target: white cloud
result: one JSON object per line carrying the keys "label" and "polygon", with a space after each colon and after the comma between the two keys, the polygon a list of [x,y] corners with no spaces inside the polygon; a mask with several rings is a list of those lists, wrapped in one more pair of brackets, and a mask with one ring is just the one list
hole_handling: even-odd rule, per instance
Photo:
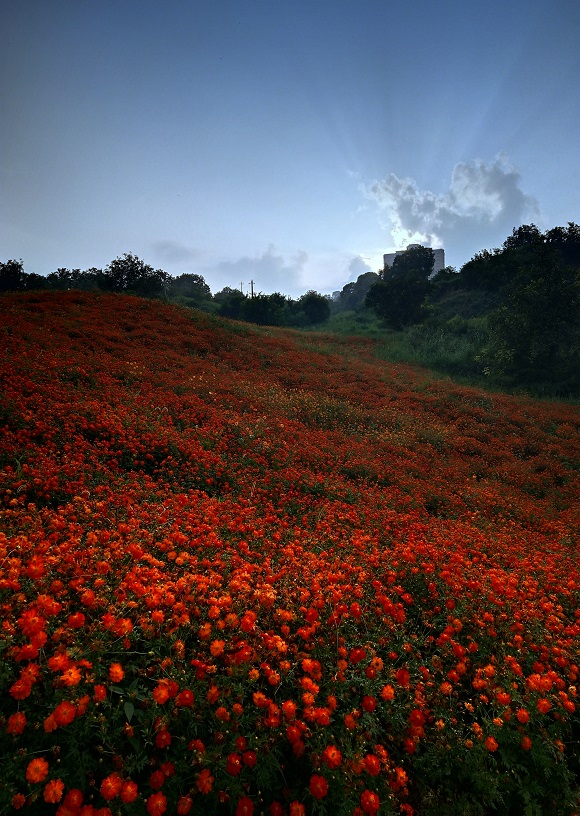
{"label": "white cloud", "polygon": [[504,154],[500,154],[493,161],[486,163],[478,159],[456,164],[453,169],[449,189],[441,194],[419,189],[416,181],[410,178],[400,178],[391,173],[387,178],[358,186],[366,197],[375,202],[382,214],[381,223],[390,232],[395,250],[405,248],[408,243],[417,242],[436,247],[445,247],[447,263],[465,262],[481,249],[501,244],[514,228],[539,215],[538,203],[522,191],[520,176]]}

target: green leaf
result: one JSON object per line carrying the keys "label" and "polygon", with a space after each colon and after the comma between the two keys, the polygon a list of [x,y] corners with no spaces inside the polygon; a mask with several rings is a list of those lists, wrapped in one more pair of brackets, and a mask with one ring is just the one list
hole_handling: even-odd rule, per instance
{"label": "green leaf", "polygon": [[127,719],[128,722],[131,722],[131,720],[135,711],[135,707],[133,703],[129,702],[125,702],[124,705],[124,709]]}

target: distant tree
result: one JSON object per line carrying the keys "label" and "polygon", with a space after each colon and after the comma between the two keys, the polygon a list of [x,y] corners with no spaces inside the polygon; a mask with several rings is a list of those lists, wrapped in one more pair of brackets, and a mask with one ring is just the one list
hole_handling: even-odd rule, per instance
{"label": "distant tree", "polygon": [[337,299],[332,303],[332,312],[355,311],[364,307],[366,296],[370,288],[378,279],[378,274],[370,271],[358,276],[357,280],[349,282],[344,285]]}
{"label": "distant tree", "polygon": [[0,292],[24,290],[25,286],[26,273],[24,272],[22,260],[18,261],[14,260],[9,260],[0,264]]}
{"label": "distant tree", "polygon": [[188,306],[194,306],[200,308],[207,308],[210,304],[212,300],[212,294],[209,286],[200,274],[186,273],[174,278],[170,278],[169,281],[168,293],[171,298],[176,298],[183,302]]}
{"label": "distant tree", "polygon": [[509,250],[520,249],[524,247],[528,248],[532,247],[536,248],[540,246],[544,243],[544,237],[535,224],[521,226],[513,229],[512,234],[503,242],[503,250]]}
{"label": "distant tree", "polygon": [[112,261],[106,268],[101,276],[100,287],[106,291],[119,292],[128,292],[147,297],[163,296],[169,276],[162,270],[155,270],[136,256],[127,253]]}
{"label": "distant tree", "polygon": [[426,300],[433,286],[429,278],[433,271],[434,255],[430,248],[418,247],[408,250],[395,258],[392,269],[387,266],[379,275],[379,280],[369,289],[365,303],[393,329],[400,330],[407,326],[421,322],[427,315]]}
{"label": "distant tree", "polygon": [[[66,268],[59,268],[54,272],[50,273],[47,277],[47,284],[51,289],[62,290],[67,290],[73,287],[73,272]],[[80,272],[80,270],[74,270],[74,272]]]}
{"label": "distant tree", "polygon": [[569,222],[567,228],[557,227],[545,233],[545,239],[546,245],[554,249],[559,253],[560,259],[563,263],[571,266],[580,267],[580,226],[573,222]]}
{"label": "distant tree", "polygon": [[239,320],[241,316],[242,306],[247,297],[239,290],[228,287],[225,287],[214,295],[214,301],[218,307],[218,312],[221,316]]}
{"label": "distant tree", "polygon": [[319,324],[327,321],[330,316],[330,304],[329,299],[313,290],[310,290],[299,298],[297,304],[300,310],[305,313],[308,323],[313,324]]}
{"label": "distant tree", "polygon": [[422,278],[429,279],[433,272],[435,255],[432,249],[418,244],[395,256],[391,270],[391,277],[400,277],[408,273],[413,275],[418,278]]}
{"label": "distant tree", "polygon": [[36,273],[25,273],[24,287],[26,291],[42,290],[47,288],[46,277],[43,276]]}
{"label": "distant tree", "polygon": [[250,298],[245,298],[241,305],[240,315],[243,320],[261,325],[284,325],[286,321],[286,310],[288,299],[282,294],[277,292],[270,295],[259,293]]}

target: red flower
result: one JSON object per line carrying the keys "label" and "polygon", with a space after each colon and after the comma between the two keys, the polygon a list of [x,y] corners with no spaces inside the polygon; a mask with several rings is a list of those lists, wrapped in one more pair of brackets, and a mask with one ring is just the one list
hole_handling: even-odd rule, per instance
{"label": "red flower", "polygon": [[138,787],[136,783],[131,780],[126,780],[123,784],[121,789],[120,796],[121,801],[125,803],[129,803],[135,801],[138,795]]}
{"label": "red flower", "polygon": [[329,768],[333,769],[337,768],[341,765],[342,761],[342,756],[340,750],[336,746],[332,745],[328,745],[324,750],[322,754],[322,760]]}
{"label": "red flower", "polygon": [[372,776],[377,776],[380,772],[380,762],[379,758],[375,755],[370,753],[365,756],[364,761],[364,765],[367,772]]}
{"label": "red flower", "polygon": [[374,816],[378,812],[380,805],[380,801],[378,795],[374,792],[367,789],[362,793],[360,801],[362,810],[370,816]]}
{"label": "red flower", "polygon": [[209,794],[211,791],[213,786],[214,778],[208,769],[203,769],[200,773],[197,778],[196,783],[198,790],[203,794]]}
{"label": "red flower", "polygon": [[323,776],[316,774],[312,774],[310,781],[309,790],[313,797],[319,800],[325,797],[328,792],[328,784],[326,780]]}
{"label": "red flower", "polygon": [[165,796],[162,792],[158,792],[151,795],[146,801],[146,809],[150,816],[162,816],[165,812],[167,808],[167,800]]}
{"label": "red flower", "polygon": [[6,729],[7,733],[15,735],[21,734],[25,727],[27,722],[26,715],[22,712],[16,712],[9,717]]}
{"label": "red flower", "polygon": [[178,800],[176,808],[177,816],[187,816],[191,810],[193,805],[193,800],[191,796],[183,796]]}
{"label": "red flower", "polygon": [[249,797],[245,796],[238,801],[235,813],[235,816],[252,816],[254,810],[254,806],[252,801]]}
{"label": "red flower", "polygon": [[113,773],[103,779],[100,788],[100,792],[105,800],[110,801],[117,797],[121,791],[123,785],[123,781],[121,777],[118,773]]}
{"label": "red flower", "polygon": [[239,753],[230,753],[227,758],[226,767],[226,772],[233,776],[238,776],[242,769],[242,759]]}
{"label": "red flower", "polygon": [[155,741],[157,747],[161,749],[168,747],[172,741],[172,737],[170,733],[167,729],[163,728],[156,734]]}
{"label": "red flower", "polygon": [[257,755],[255,751],[251,750],[248,750],[243,753],[242,758],[243,763],[252,769],[256,765],[257,761]]}
{"label": "red flower", "polygon": [[177,696],[175,700],[176,705],[183,707],[193,707],[195,700],[194,695],[192,691],[188,689],[183,689]]}

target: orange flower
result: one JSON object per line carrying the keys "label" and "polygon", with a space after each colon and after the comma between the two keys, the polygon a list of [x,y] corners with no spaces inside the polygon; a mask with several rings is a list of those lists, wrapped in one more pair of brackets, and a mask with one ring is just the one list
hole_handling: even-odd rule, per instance
{"label": "orange flower", "polygon": [[537,703],[537,709],[540,713],[545,714],[550,710],[551,706],[551,701],[546,698],[540,698]]}
{"label": "orange flower", "polygon": [[77,685],[81,679],[81,674],[79,670],[76,666],[70,666],[61,676],[61,681],[64,685],[69,687]]}
{"label": "orange flower", "polygon": [[43,726],[45,732],[50,733],[58,728],[58,725],[55,719],[54,714],[50,714],[44,721]]}
{"label": "orange flower", "polygon": [[71,723],[74,719],[76,715],[76,707],[68,701],[62,701],[57,707],[53,713],[54,719],[58,726],[65,726]]}
{"label": "orange flower", "polygon": [[150,816],[162,816],[165,812],[167,808],[167,800],[164,794],[160,791],[153,794],[146,800],[146,809]]}
{"label": "orange flower", "polygon": [[215,657],[219,656],[224,653],[225,645],[225,640],[215,640],[211,642],[210,649],[210,653]]}
{"label": "orange flower", "polygon": [[79,789],[73,788],[68,791],[64,801],[64,804],[68,806],[74,810],[78,810],[81,806],[83,802],[83,793]]}
{"label": "orange flower", "polygon": [[115,772],[104,778],[100,787],[100,792],[105,800],[110,801],[117,797],[121,791],[123,785],[123,781],[120,775]]}
{"label": "orange flower", "polygon": [[525,709],[521,708],[516,711],[516,717],[521,724],[525,724],[529,721],[530,717],[529,712]]}
{"label": "orange flower", "polygon": [[498,747],[498,743],[497,742],[493,736],[488,736],[485,741],[485,746],[488,751],[492,752],[496,751]]}
{"label": "orange flower", "polygon": [[48,762],[44,758],[38,757],[31,760],[28,764],[25,775],[28,782],[33,783],[43,782],[48,774],[49,768]]}
{"label": "orange flower", "polygon": [[388,684],[382,688],[381,693],[381,698],[385,701],[392,701],[395,696],[395,691],[392,685]]}
{"label": "orange flower", "polygon": [[109,676],[110,680],[116,683],[121,682],[124,677],[124,671],[120,663],[116,662],[110,665],[109,670]]}
{"label": "orange flower", "polygon": [[59,779],[51,780],[45,785],[43,796],[44,800],[48,803],[57,803],[62,799],[64,788],[64,783]]}

